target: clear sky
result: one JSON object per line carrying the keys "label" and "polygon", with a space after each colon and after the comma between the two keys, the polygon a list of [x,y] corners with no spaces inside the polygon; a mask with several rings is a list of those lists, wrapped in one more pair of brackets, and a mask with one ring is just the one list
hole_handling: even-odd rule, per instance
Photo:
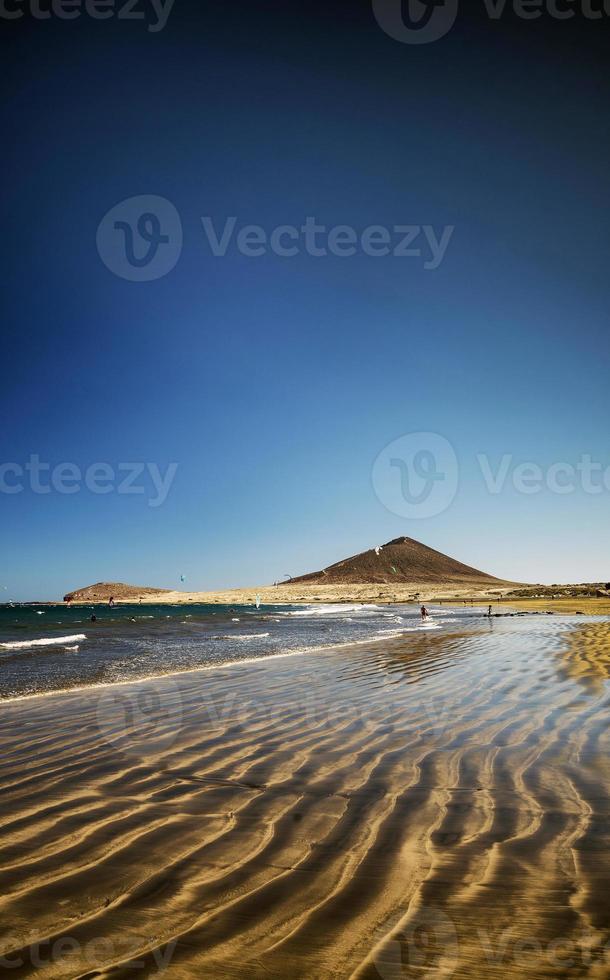
{"label": "clear sky", "polygon": [[[553,464],[610,466],[608,360],[608,50],[609,21],[490,19],[464,12],[446,37],[428,45],[401,44],[382,31],[365,2],[176,2],[162,31],[149,32],[141,21],[23,18],[0,25],[12,42],[3,98],[4,165],[2,201],[4,307],[0,369],[3,479],[0,506],[0,599],[58,598],[71,589],[104,579],[171,587],[198,589],[261,583],[313,570],[404,533],[500,577],[545,582],[610,580],[610,490],[597,469],[588,486],[577,470],[572,493],[556,493],[546,485]],[[224,256],[213,256],[201,219],[207,215],[220,230],[229,215],[244,225],[300,227],[309,215],[328,228],[344,224],[359,234],[370,225],[454,229],[439,267],[425,269],[429,247],[421,230],[422,256],[309,254],[301,241],[297,255],[245,255],[232,243]],[[177,265],[160,278],[135,283],[109,270],[95,244],[99,224],[111,207],[142,194],[166,198],[179,214],[184,238]],[[455,451],[460,480],[450,505],[431,516],[404,516],[373,489],[373,462],[389,443],[409,433],[432,433],[447,439]],[[149,464],[159,474],[178,464],[167,498],[158,506],[149,469],[137,479],[145,493],[93,492],[83,482],[76,492],[37,492],[30,472],[18,473],[34,456],[47,465],[40,486],[61,462],[85,472],[92,464]],[[492,473],[510,456],[504,487],[491,494],[477,456],[484,454]],[[536,463],[543,479],[538,493],[525,493],[515,466]],[[564,470],[552,486],[571,480]]]}

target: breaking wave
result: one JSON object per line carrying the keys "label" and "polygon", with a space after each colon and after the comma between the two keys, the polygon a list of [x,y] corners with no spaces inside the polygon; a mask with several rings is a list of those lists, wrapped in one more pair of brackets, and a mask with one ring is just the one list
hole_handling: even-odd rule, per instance
{"label": "breaking wave", "polygon": [[4,642],[0,643],[0,648],[8,650],[17,649],[24,649],[32,647],[45,646],[59,646],[88,639],[85,634],[75,634],[73,635],[50,638],[40,638],[21,641]]}

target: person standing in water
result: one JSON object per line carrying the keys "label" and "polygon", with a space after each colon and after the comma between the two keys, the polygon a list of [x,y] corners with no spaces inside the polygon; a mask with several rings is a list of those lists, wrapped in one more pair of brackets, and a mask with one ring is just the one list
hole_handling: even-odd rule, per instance
{"label": "person standing in water", "polygon": [[492,607],[491,603],[488,607],[488,617],[491,618],[492,614]]}
{"label": "person standing in water", "polygon": [[426,621],[428,617],[428,611],[425,605],[422,604],[420,612],[421,612],[421,617],[422,623]]}

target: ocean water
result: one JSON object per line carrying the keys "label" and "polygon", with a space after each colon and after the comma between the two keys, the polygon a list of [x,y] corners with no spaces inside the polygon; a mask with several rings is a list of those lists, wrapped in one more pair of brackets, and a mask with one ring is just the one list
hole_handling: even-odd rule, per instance
{"label": "ocean water", "polygon": [[308,606],[263,606],[258,610],[252,606],[188,605],[118,605],[114,607],[69,607],[62,605],[0,606],[0,700],[94,685],[115,683],[243,661],[366,641],[380,642],[385,639],[424,631],[447,630],[452,626],[482,625],[485,609],[430,606],[431,620],[422,625],[418,605],[381,605],[319,604]]}

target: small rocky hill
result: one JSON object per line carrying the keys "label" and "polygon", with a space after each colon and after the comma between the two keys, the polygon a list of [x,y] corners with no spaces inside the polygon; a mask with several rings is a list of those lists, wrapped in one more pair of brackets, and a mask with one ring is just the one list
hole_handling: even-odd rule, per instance
{"label": "small rocky hill", "polygon": [[155,595],[167,594],[170,590],[147,587],[134,586],[117,582],[101,582],[67,593],[64,597],[64,602],[106,602],[112,597],[117,601],[128,599],[136,599],[144,597],[153,599]]}

